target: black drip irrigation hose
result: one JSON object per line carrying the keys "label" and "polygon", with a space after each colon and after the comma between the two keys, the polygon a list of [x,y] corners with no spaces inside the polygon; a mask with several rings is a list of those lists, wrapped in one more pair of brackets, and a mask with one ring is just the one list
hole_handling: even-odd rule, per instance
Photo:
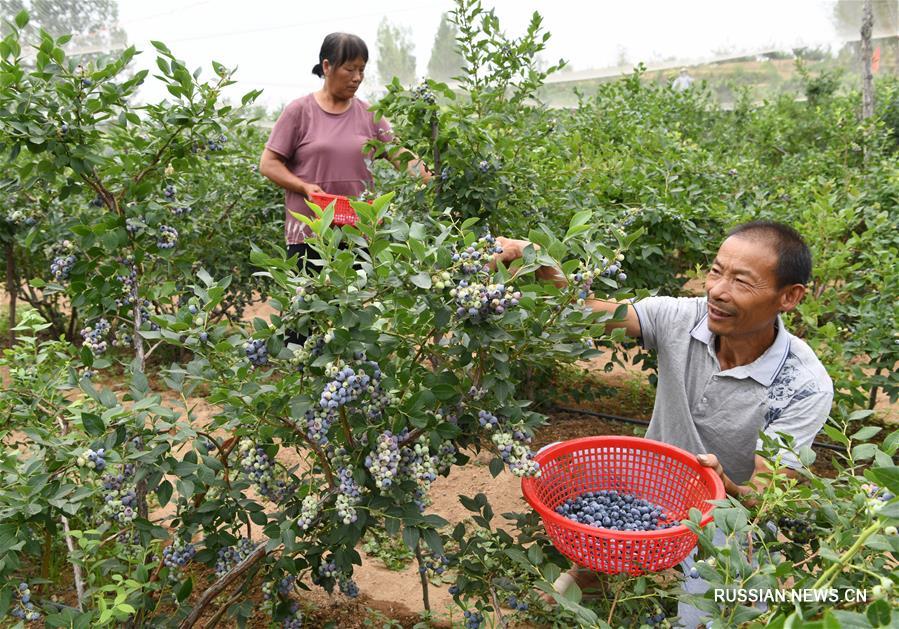
{"label": "black drip irrigation hose", "polygon": [[[619,416],[583,409],[573,408],[555,405],[551,409],[561,412],[573,414],[579,414],[635,425],[644,426],[648,426],[650,422],[642,419]],[[813,447],[822,448],[842,453],[846,453],[846,448],[841,445],[813,441]]]}

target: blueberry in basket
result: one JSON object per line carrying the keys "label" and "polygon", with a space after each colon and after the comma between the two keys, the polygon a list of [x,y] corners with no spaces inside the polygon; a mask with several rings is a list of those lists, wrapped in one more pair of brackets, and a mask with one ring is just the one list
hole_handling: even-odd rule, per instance
{"label": "blueberry in basket", "polygon": [[643,499],[638,498],[631,494],[621,493],[615,490],[604,490],[592,492],[586,492],[576,497],[567,500],[555,508],[556,513],[573,521],[590,526],[623,531],[653,531],[666,529],[680,524],[675,520],[669,521],[662,507]]}

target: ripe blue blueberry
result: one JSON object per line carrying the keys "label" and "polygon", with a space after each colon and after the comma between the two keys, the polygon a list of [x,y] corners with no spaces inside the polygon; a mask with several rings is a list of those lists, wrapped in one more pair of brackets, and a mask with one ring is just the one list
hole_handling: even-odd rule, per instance
{"label": "ripe blue blueberry", "polygon": [[677,521],[668,521],[662,507],[653,504],[630,494],[620,493],[615,490],[604,490],[595,492],[588,492],[567,500],[556,508],[557,513],[575,522],[598,527],[626,531],[648,531],[665,529],[677,525]]}

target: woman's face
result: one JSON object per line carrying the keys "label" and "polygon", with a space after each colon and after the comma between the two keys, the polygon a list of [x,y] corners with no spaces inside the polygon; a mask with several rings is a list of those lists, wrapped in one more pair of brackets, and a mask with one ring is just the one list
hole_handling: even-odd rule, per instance
{"label": "woman's face", "polygon": [[323,62],[327,90],[337,99],[346,100],[353,98],[364,77],[366,62],[361,57],[347,62],[339,66],[332,66],[327,59]]}

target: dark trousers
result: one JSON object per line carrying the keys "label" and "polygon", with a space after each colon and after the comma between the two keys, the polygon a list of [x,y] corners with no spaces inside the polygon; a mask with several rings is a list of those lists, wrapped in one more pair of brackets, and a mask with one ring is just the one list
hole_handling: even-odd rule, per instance
{"label": "dark trousers", "polygon": [[[306,264],[309,254],[313,252],[312,248],[306,243],[301,243],[297,244],[289,244],[287,248],[288,258],[298,254],[297,268],[298,272],[308,274],[316,272],[317,266],[310,264]],[[289,329],[285,336],[285,343],[293,343],[299,345],[303,345],[307,338],[306,336]]]}

